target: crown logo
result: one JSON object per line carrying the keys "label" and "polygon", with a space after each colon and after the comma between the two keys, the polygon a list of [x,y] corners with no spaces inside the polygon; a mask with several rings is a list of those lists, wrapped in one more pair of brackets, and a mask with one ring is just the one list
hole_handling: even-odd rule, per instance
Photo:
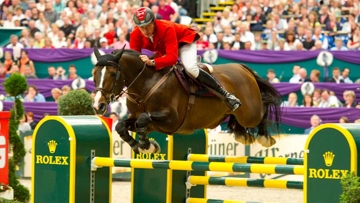
{"label": "crown logo", "polygon": [[155,139],[153,138],[149,138],[149,141],[155,141]]}
{"label": "crown logo", "polygon": [[325,152],[323,155],[325,163],[325,165],[329,167],[330,166],[334,163],[333,162],[335,156],[332,152],[328,151],[329,152]]}
{"label": "crown logo", "polygon": [[57,144],[55,140],[51,140],[48,142],[48,146],[50,153],[55,153],[57,145]]}

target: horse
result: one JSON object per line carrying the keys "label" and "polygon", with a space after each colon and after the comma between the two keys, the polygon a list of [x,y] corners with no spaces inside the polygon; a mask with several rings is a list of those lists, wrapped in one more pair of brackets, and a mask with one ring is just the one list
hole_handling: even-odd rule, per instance
{"label": "horse", "polygon": [[[266,147],[270,147],[276,143],[275,139],[271,137],[270,127],[274,133],[279,133],[279,125],[281,121],[280,94],[269,82],[261,78],[251,69],[245,65],[234,63],[213,65],[213,75],[227,91],[232,93],[242,101],[242,105],[233,112],[220,97],[194,97],[185,90],[173,71],[174,67],[168,67],[158,70],[146,65],[139,57],[140,53],[130,49],[118,49],[109,54],[101,55],[97,47],[94,47],[94,53],[97,59],[94,72],[95,93],[93,107],[96,113],[102,115],[107,112],[108,105],[122,95],[126,94],[128,110],[130,114],[126,120],[120,120],[115,129],[123,140],[132,148],[135,153],[159,153],[160,148],[156,141],[148,138],[147,133],[154,131],[169,134],[191,134],[195,129],[214,128],[228,119],[228,128],[230,132],[235,134],[235,140],[247,145],[255,142],[255,133],[257,133],[257,142]],[[129,134],[129,130],[138,133],[140,141],[137,141]]]}

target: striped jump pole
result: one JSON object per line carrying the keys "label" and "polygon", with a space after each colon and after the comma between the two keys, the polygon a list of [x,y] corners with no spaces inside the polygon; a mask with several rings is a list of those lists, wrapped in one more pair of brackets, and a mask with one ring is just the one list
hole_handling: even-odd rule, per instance
{"label": "striped jump pole", "polygon": [[192,185],[219,185],[234,186],[253,187],[274,188],[295,189],[303,189],[303,182],[299,181],[280,180],[268,179],[253,179],[241,178],[221,177],[199,176],[189,176],[188,178],[188,182]]}
{"label": "striped jump pole", "polygon": [[223,200],[213,199],[197,198],[187,198],[186,203],[272,203],[270,202],[259,202],[249,201],[233,200]]}
{"label": "striped jump pole", "polygon": [[303,175],[304,168],[303,166],[289,165],[257,164],[244,164],[230,163],[208,162],[179,161],[172,161],[167,160],[163,161],[134,159],[116,159],[104,157],[94,157],[92,160],[92,168],[94,171],[98,167],[103,167],[101,166],[110,167],[129,167],[133,168],[154,169],[160,168],[165,169],[175,170],[198,171],[210,171],[233,172],[244,172],[255,173],[278,174],[284,174]]}
{"label": "striped jump pole", "polygon": [[303,165],[304,160],[303,159],[295,158],[272,157],[265,157],[245,156],[222,156],[214,155],[194,154],[190,154],[188,155],[188,159],[189,161],[210,162],[228,162],[245,164],[246,163],[270,164],[287,165]]}

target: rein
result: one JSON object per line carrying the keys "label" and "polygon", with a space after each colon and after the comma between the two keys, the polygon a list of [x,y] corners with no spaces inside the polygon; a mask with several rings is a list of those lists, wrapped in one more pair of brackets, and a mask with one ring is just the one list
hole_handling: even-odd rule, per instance
{"label": "rein", "polygon": [[[147,92],[143,99],[139,98],[141,99],[138,101],[129,95],[132,94],[133,94],[137,96],[137,97],[141,97],[140,96],[133,93],[127,93],[127,99],[132,102],[138,105],[139,107],[142,103],[143,105],[157,89],[165,82],[169,75],[172,71],[174,69],[174,65],[165,75],[163,75],[161,79]],[[125,91],[127,92],[127,90]]]}

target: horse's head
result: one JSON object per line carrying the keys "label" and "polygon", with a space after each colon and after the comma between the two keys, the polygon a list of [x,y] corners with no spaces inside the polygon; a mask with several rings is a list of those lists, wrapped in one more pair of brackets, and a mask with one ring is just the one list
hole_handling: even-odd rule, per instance
{"label": "horse's head", "polygon": [[119,61],[124,51],[125,46],[120,50],[117,51],[110,54],[101,55],[97,47],[94,45],[94,53],[97,59],[97,63],[95,64],[94,79],[95,87],[96,87],[94,100],[93,107],[97,114],[104,114],[107,112],[107,108],[109,103],[115,100],[116,96],[120,94],[124,84],[122,82],[121,77],[121,73],[122,67]]}

